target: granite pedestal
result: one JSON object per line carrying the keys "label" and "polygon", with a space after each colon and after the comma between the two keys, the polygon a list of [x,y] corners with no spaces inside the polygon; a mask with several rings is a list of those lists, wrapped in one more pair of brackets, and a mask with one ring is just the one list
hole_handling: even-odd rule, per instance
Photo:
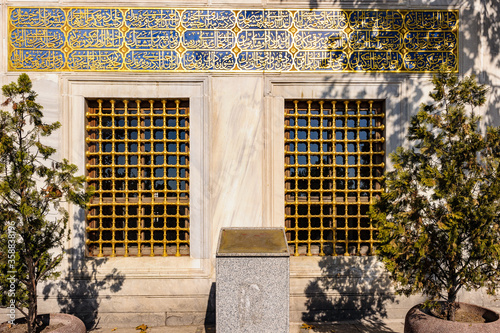
{"label": "granite pedestal", "polygon": [[221,230],[216,259],[216,329],[218,333],[256,333],[289,333],[289,254],[283,228],[225,228]]}

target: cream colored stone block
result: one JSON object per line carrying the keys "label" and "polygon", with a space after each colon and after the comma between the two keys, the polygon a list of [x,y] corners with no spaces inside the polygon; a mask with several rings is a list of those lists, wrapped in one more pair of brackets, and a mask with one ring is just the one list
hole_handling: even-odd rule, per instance
{"label": "cream colored stone block", "polygon": [[129,278],[125,275],[117,273],[118,278],[104,277],[93,277],[89,279],[82,280],[81,277],[75,278],[68,281],[48,281],[40,283],[39,288],[39,292],[45,294],[50,297],[57,298],[58,296],[83,294],[88,295],[95,295],[101,297],[110,297],[127,295],[131,296],[179,298],[186,297],[207,297],[212,287],[212,281],[208,279],[190,277],[186,274],[183,278]]}
{"label": "cream colored stone block", "polygon": [[211,124],[210,133],[211,141],[210,184],[211,194],[210,198],[212,215],[211,236],[212,241],[211,254],[215,254],[217,238],[221,227],[262,227],[263,171],[264,146],[263,131],[263,115],[262,80],[261,76],[246,76],[213,77],[211,81]]}
{"label": "cream colored stone block", "polygon": [[145,324],[150,327],[161,326],[165,326],[165,313],[159,312],[137,312],[133,313],[100,313],[98,319],[98,327],[105,327],[109,328],[122,327],[132,327],[134,328],[140,325]]}
{"label": "cream colored stone block", "polygon": [[[130,7],[139,8],[143,7],[148,8],[155,8],[168,7],[179,8],[188,7],[197,8],[207,6],[210,2],[210,0],[143,0],[139,1],[131,0],[120,0],[120,2],[112,2],[112,6],[121,7]],[[96,6],[103,6],[102,1],[95,1],[91,2],[83,0],[50,0],[61,2],[69,6]],[[30,0],[23,0],[28,1]]]}
{"label": "cream colored stone block", "polygon": [[48,298],[42,303],[49,309],[57,309],[62,305],[66,310],[71,309],[74,313],[88,312],[97,308],[99,312],[108,313],[129,313],[152,312],[175,312],[179,313],[186,312],[202,312],[207,310],[208,296],[192,296],[186,295],[179,297],[171,297],[159,295],[153,297],[140,295],[129,296],[125,295],[118,295],[103,297],[90,297],[88,298],[81,298],[76,301],[72,301],[70,306],[65,306],[60,302],[66,302],[67,299]]}
{"label": "cream colored stone block", "polygon": [[265,3],[265,0],[211,0],[213,5],[217,6],[218,5],[232,6],[237,8],[241,8],[243,6],[247,7],[245,6],[259,7],[260,10]]}
{"label": "cream colored stone block", "polygon": [[[7,20],[8,14],[7,6],[5,3],[6,0],[1,0],[0,3],[0,50],[3,50],[0,53],[0,74],[4,74],[7,70],[7,63],[8,59],[7,46],[8,41],[7,24],[2,24]],[[3,86],[6,82],[3,81],[2,75],[0,75],[0,82]]]}

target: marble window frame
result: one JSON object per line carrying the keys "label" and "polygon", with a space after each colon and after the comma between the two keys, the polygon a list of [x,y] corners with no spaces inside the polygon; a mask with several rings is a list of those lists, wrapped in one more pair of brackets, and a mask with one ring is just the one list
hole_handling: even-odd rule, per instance
{"label": "marble window frame", "polygon": [[85,125],[86,98],[119,99],[153,99],[168,98],[189,99],[190,113],[190,255],[179,257],[170,256],[166,257],[126,257],[100,258],[85,255],[86,224],[84,210],[72,207],[70,214],[70,225],[71,239],[68,244],[68,268],[76,277],[83,267],[91,268],[94,261],[100,261],[97,276],[105,276],[115,270],[127,277],[166,277],[170,278],[191,276],[196,277],[208,277],[210,273],[209,230],[207,201],[208,181],[208,130],[207,126],[208,110],[207,96],[208,84],[208,77],[204,76],[140,75],[110,75],[98,73],[94,75],[61,75],[62,87],[62,121],[63,127],[62,153],[81,170],[85,170]]}
{"label": "marble window frame", "polygon": [[[285,161],[284,138],[284,116],[285,100],[301,99],[328,100],[354,100],[369,99],[385,101],[385,157],[386,171],[389,167],[389,153],[393,151],[404,142],[405,133],[404,126],[409,120],[408,112],[404,112],[406,108],[406,94],[408,81],[406,76],[363,75],[321,76],[295,76],[283,75],[281,76],[270,76],[266,79],[265,86],[266,101],[265,106],[265,139],[266,143],[264,169],[264,186],[265,190],[263,204],[264,225],[270,227],[284,227],[285,217],[285,186],[284,167]],[[303,272],[307,275],[309,268]]]}

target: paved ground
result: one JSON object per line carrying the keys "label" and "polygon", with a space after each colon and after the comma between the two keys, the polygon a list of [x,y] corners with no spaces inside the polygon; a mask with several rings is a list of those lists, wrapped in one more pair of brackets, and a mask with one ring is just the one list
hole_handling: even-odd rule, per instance
{"label": "paved ground", "polygon": [[[301,323],[292,323],[290,326],[290,333],[313,333],[317,332],[326,333],[403,333],[404,324],[404,320],[387,320],[379,322],[358,321],[348,322],[342,322],[327,324],[308,326]],[[202,326],[181,326],[159,327],[152,327],[147,329],[147,333],[217,333],[213,326],[206,327],[201,325]],[[141,333],[141,329],[129,328],[99,328],[90,332],[94,333]]]}

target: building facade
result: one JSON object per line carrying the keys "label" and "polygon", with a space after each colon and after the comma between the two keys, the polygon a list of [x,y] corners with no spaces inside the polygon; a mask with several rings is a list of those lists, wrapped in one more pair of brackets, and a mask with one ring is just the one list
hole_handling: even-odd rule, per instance
{"label": "building facade", "polygon": [[[87,1],[64,0],[0,1],[1,36],[0,75],[2,85],[15,80],[21,71],[30,74],[48,120],[62,122],[62,128],[48,142],[80,169],[97,191],[87,212],[71,207],[71,233],[60,281],[50,281],[41,287],[41,311],[70,311],[85,319],[87,326],[184,325],[214,322],[215,254],[221,227],[284,227],[291,252],[290,317],[292,322],[349,319],[401,318],[421,297],[404,298],[395,296],[386,273],[373,254],[377,235],[366,214],[371,201],[382,190],[379,181],[384,171],[390,168],[388,155],[404,142],[409,118],[429,99],[431,76],[441,68],[464,75],[474,74],[491,88],[486,105],[481,110],[486,124],[499,124],[499,2],[492,0],[475,1],[425,0],[345,1],[319,0]],[[500,305],[481,292],[461,294],[461,300],[500,309]]]}

